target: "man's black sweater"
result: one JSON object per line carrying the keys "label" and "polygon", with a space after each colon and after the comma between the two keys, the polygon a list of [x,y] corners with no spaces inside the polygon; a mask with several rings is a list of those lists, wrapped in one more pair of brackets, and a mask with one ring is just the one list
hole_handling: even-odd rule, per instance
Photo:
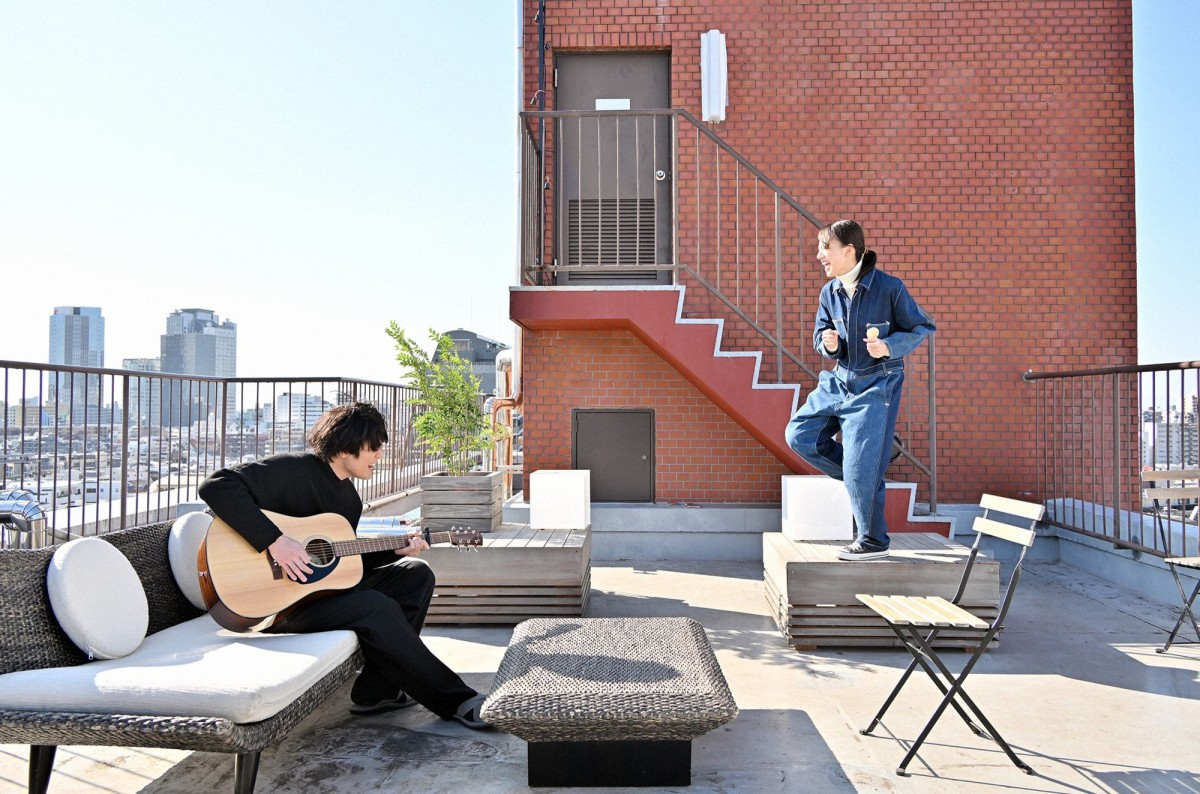
{"label": "man's black sweater", "polygon": [[[198,493],[217,516],[240,534],[261,553],[283,533],[260,511],[265,510],[293,517],[306,517],[324,513],[334,513],[345,517],[352,527],[356,527],[362,513],[363,503],[351,480],[339,478],[328,463],[312,453],[276,455],[248,463],[231,466],[216,472],[199,485]],[[364,567],[368,570],[398,560],[391,550],[363,555]]]}

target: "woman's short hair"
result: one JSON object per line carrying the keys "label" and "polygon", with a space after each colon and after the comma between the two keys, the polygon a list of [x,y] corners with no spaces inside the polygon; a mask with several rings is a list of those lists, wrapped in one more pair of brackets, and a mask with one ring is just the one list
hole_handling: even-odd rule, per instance
{"label": "woman's short hair", "polygon": [[365,446],[372,451],[380,449],[388,440],[386,420],[372,403],[361,401],[354,401],[334,407],[320,416],[309,431],[307,439],[310,446],[319,457],[328,462],[343,451],[356,456]]}
{"label": "woman's short hair", "polygon": [[861,226],[854,220],[844,219],[830,223],[818,231],[818,241],[827,245],[831,238],[836,240],[844,246],[850,246],[855,247],[856,259],[861,260],[866,252],[865,235]]}

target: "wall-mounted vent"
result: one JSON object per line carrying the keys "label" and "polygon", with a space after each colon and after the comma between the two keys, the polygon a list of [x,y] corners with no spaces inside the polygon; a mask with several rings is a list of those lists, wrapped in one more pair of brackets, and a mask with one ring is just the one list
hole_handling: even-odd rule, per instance
{"label": "wall-mounted vent", "polygon": [[[567,264],[572,267],[605,266],[637,267],[655,264],[655,199],[606,199],[572,199],[568,201]],[[648,274],[651,280],[657,277],[654,271],[644,271],[629,275],[643,281]],[[610,279],[621,275],[609,272],[595,275]],[[573,281],[584,274],[572,274]]]}

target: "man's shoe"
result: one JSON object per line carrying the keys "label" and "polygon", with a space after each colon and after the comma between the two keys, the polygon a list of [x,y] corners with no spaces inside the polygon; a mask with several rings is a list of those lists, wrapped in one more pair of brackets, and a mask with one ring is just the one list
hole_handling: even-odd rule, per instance
{"label": "man's shoe", "polygon": [[478,694],[462,703],[451,718],[468,727],[477,730],[491,729],[492,725],[481,718],[480,711],[487,697],[482,694]]}
{"label": "man's shoe", "polygon": [[351,714],[362,716],[402,709],[415,705],[416,701],[402,692],[395,698],[364,704],[352,704],[349,710]]}
{"label": "man's shoe", "polygon": [[889,557],[889,548],[870,541],[865,542],[856,541],[838,551],[838,558],[847,561],[859,561],[881,559]]}

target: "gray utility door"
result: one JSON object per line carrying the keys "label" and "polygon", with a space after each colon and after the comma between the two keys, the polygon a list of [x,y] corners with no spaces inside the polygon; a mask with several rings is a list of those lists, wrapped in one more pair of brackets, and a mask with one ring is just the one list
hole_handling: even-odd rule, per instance
{"label": "gray utility door", "polygon": [[649,409],[575,409],[572,413],[572,469],[585,469],[591,472],[591,499],[597,502],[653,502],[655,493],[654,448],[654,411]]}
{"label": "gray utility door", "polygon": [[559,266],[605,268],[588,272],[560,272],[557,283],[624,284],[672,282],[671,271],[649,269],[645,266],[672,264],[672,117],[637,115],[638,110],[669,109],[669,53],[585,53],[556,55],[556,109],[560,111],[621,111],[612,115],[562,118],[557,128],[556,255]]}

